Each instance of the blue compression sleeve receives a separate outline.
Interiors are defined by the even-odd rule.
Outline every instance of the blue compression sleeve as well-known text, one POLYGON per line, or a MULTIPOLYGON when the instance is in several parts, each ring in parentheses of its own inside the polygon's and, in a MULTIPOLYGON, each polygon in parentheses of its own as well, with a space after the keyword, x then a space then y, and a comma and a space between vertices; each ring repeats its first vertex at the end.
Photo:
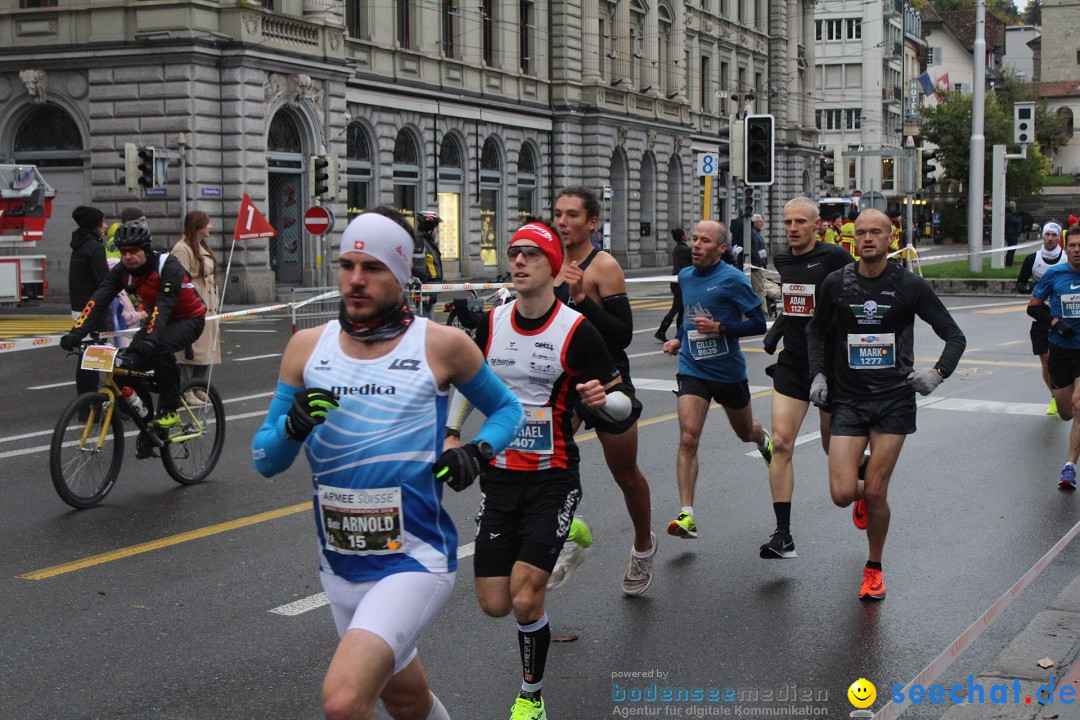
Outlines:
POLYGON ((524 412, 520 402, 485 363, 472 379, 456 387, 460 392, 478 409, 486 416, 486 420, 473 439, 487 441, 497 453, 505 449, 525 422, 524 412))
POLYGON ((763 334, 766 330, 766 323, 764 315, 760 307, 757 307, 746 313, 747 320, 730 323, 725 326, 725 334, 735 337, 742 337, 763 334))
POLYGON ((266 417, 263 424, 255 435, 252 444, 253 463, 256 470, 262 475, 269 478, 289 468, 301 449, 303 443, 287 438, 284 431, 285 421, 296 393, 303 389, 278 381, 277 386, 266 417))

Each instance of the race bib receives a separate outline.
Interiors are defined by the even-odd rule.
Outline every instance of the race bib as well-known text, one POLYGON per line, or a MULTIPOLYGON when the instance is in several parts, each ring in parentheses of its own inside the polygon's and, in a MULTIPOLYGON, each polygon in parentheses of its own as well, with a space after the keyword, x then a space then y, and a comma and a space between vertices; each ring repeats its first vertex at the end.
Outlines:
POLYGON ((510 443, 508 449, 544 455, 549 455, 553 453, 553 423, 552 408, 544 406, 524 406, 526 420, 525 424, 510 443))
POLYGON ((318 488, 317 502, 327 550, 356 555, 405 553, 401 495, 400 487, 369 489, 350 489, 322 486, 318 488))
POLYGON ((113 370, 115 360, 118 350, 115 346, 109 345, 91 345, 86 348, 81 359, 81 370, 108 372, 113 370))
POLYGON ((895 335, 891 333, 862 335, 858 334, 848 334, 847 339, 849 354, 849 367, 856 370, 877 369, 895 366, 895 335))
POLYGON ((1060 296, 1062 318, 1071 319, 1080 319, 1080 294, 1069 294, 1060 296))
POLYGON ((726 335, 718 333, 703 333, 696 330, 689 330, 686 336, 691 357, 695 360, 703 360, 726 355, 730 352, 726 335))
POLYGON ((809 317, 813 315, 815 304, 815 284, 806 284, 783 283, 781 287, 783 299, 783 314, 791 316, 804 317, 809 317))

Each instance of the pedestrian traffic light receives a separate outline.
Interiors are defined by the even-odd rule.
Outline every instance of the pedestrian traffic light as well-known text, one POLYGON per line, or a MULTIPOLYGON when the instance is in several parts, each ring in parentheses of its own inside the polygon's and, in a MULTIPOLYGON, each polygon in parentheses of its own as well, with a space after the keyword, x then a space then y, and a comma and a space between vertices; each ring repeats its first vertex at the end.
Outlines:
POLYGON ((124 160, 125 182, 126 189, 130 193, 136 193, 139 188, 139 147, 134 143, 125 143, 124 148, 124 152, 120 155, 124 160))
POLYGON ((325 156, 311 156, 309 165, 310 169, 310 188, 312 197, 320 198, 328 193, 329 187, 329 171, 328 173, 329 161, 325 156))
POLYGON ((774 118, 770 115, 749 115, 745 121, 744 181, 751 185, 771 185, 774 181, 774 118))
POLYGON ((153 146, 138 148, 137 153, 138 163, 137 167, 139 174, 138 185, 142 187, 144 191, 157 186, 155 170, 156 168, 156 151, 153 146))
POLYGON ((744 198, 745 202, 743 212, 743 217, 751 217, 754 213, 754 188, 749 186, 744 189, 744 198))
POLYGON ((932 150, 921 150, 921 171, 920 175, 921 181, 921 187, 925 188, 935 183, 936 179, 930 176, 937 170, 936 165, 932 162, 936 153, 932 150))
POLYGON ((327 174, 326 187, 326 191, 324 195, 324 199, 331 200, 335 199, 338 194, 339 188, 339 173, 338 156, 329 154, 326 158, 328 164, 326 170, 327 174))
POLYGON ((830 188, 835 187, 835 157, 836 153, 835 149, 830 149, 822 152, 822 156, 820 160, 820 178, 822 185, 826 188, 830 188))

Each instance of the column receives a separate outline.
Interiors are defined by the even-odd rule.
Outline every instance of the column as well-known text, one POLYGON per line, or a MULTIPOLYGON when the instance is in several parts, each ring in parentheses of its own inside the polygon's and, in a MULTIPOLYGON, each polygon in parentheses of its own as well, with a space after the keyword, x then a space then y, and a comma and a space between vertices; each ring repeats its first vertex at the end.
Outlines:
POLYGON ((644 41, 645 63, 645 85, 648 90, 647 94, 653 97, 660 97, 660 84, 659 80, 661 68, 659 66, 659 25, 657 0, 648 0, 645 22, 644 41))
POLYGON ((600 69, 599 49, 600 45, 599 32, 599 0, 583 0, 582 5, 583 40, 582 49, 582 79, 584 84, 599 84, 602 80, 600 69))

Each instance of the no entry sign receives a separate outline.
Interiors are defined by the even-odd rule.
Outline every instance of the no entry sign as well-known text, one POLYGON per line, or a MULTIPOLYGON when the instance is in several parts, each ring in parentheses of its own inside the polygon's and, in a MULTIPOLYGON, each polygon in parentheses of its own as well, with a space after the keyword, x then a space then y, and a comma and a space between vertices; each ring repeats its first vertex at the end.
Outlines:
POLYGON ((334 226, 334 215, 329 209, 321 206, 313 206, 306 211, 303 218, 303 223, 305 231, 312 235, 322 235, 331 232, 334 226))

